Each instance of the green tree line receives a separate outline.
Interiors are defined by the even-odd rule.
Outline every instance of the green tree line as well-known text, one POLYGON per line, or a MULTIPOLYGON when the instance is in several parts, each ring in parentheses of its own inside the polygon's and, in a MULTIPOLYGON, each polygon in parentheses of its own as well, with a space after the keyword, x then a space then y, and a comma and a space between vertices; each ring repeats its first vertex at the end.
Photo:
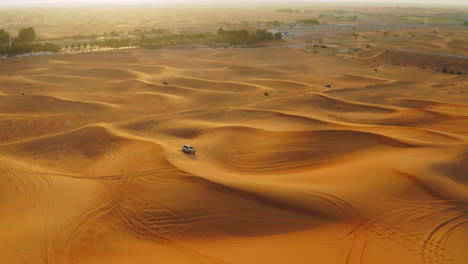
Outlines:
POLYGON ((262 29, 259 29, 253 32, 250 32, 244 29, 240 30, 227 30, 219 29, 217 34, 209 33, 177 34, 167 34, 169 33, 151 37, 144 34, 140 35, 138 39, 123 39, 115 38, 102 41, 92 42, 93 46, 116 48, 130 46, 139 46, 152 49, 157 48, 169 47, 177 45, 211 44, 220 43, 228 43, 234 45, 248 45, 267 40, 278 40, 282 39, 282 34, 279 32, 274 34, 262 29))
POLYGON ((283 35, 279 32, 274 34, 263 29, 258 29, 252 33, 244 29, 240 30, 223 30, 221 27, 218 31, 217 42, 221 42, 228 43, 235 45, 245 45, 252 44, 263 41, 272 40, 276 39, 277 40, 281 40, 283 35))
POLYGON ((40 51, 47 51, 54 52, 60 50, 60 47, 52 43, 47 42, 43 43, 35 42, 37 39, 37 35, 35 29, 32 27, 25 28, 21 28, 18 32, 18 36, 14 37, 7 31, 3 29, 0 29, 0 55, 13 55, 33 52, 40 51))

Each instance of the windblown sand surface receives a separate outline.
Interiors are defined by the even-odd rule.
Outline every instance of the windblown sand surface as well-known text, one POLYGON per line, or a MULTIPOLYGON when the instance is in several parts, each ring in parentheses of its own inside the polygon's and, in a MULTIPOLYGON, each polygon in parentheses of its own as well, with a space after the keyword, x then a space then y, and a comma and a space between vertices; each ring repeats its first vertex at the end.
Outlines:
POLYGON ((366 60, 348 60, 290 49, 266 48, 186 51, 135 51, 11 59, 0 61, 0 263, 88 264, 107 263, 337 263, 350 264, 439 263, 468 264, 468 81, 467 77, 437 73, 423 69, 380 64, 366 60), (180 151, 183 144, 195 145, 198 154, 189 156, 180 151))

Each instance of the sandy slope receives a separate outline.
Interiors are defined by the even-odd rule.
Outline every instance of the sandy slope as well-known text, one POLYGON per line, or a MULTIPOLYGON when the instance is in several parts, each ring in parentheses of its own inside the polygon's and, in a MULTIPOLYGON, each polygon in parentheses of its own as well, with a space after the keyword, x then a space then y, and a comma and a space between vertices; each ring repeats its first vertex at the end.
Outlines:
POLYGON ((286 49, 243 49, 237 50, 169 51, 137 51, 13 59, 0 61, 0 257, 0 263, 94 264, 101 263, 396 263, 467 263, 468 211, 468 124, 467 77, 441 74, 416 68, 381 65, 378 72, 372 71, 376 66, 367 60, 340 60, 333 57, 286 49), (197 147, 197 155, 185 155, 179 150, 184 143, 197 147))
POLYGON ((448 67, 451 69, 457 69, 454 71, 466 71, 468 68, 468 56, 431 52, 425 52, 417 50, 397 49, 393 50, 385 50, 381 52, 370 58, 371 59, 378 59, 390 63, 394 64, 401 65, 417 66, 427 68, 438 69, 440 70, 444 67, 448 67))

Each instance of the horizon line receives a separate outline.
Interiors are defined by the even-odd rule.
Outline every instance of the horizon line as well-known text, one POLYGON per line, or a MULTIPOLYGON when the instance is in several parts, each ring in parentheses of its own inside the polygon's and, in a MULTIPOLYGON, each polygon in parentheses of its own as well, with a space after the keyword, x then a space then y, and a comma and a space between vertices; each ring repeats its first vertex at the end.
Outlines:
POLYGON ((280 6, 285 7, 286 4, 289 7, 318 4, 321 5, 358 5, 381 6, 419 7, 423 6, 428 8, 433 7, 468 7, 468 1, 453 3, 452 1, 448 2, 442 2, 434 0, 424 1, 426 2, 406 1, 397 2, 390 0, 384 0, 381 2, 377 2, 370 0, 333 0, 329 1, 323 0, 302 0, 298 1, 272 0, 241 0, 236 2, 224 3, 217 2, 213 0, 205 0, 194 2, 195 1, 182 0, 174 1, 166 0, 155 2, 151 0, 139 0, 130 2, 118 0, 87 0, 76 3, 58 2, 51 2, 51 0, 44 0, 37 2, 28 2, 0 3, 0 9, 17 8, 53 8, 76 7, 103 7, 116 9, 120 8, 140 6, 165 7, 194 7, 207 8, 206 4, 212 7, 245 7, 243 6, 259 7, 263 4, 267 4, 276 5, 271 7, 280 6), (107 5, 119 3, 119 6, 109 6, 107 5))

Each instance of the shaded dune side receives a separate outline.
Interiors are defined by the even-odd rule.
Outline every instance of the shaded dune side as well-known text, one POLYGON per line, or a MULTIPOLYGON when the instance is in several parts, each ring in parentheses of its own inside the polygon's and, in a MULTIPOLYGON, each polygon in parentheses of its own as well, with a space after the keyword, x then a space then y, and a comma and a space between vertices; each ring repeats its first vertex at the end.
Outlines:
MULTIPOLYGON (((186 87, 178 85, 163 85, 154 81, 150 81, 141 79, 128 79, 130 80, 114 81, 106 83, 107 88, 114 92, 125 93, 150 92, 160 92, 169 94, 180 95, 189 95, 198 91, 203 92, 211 92, 215 93, 219 91, 212 90, 200 89, 195 89, 190 87, 186 87)), ((223 93, 221 90, 219 93, 223 93)))
POLYGON ((201 148, 208 153, 218 153, 210 158, 217 160, 217 164, 239 171, 262 173, 283 173, 312 168, 316 166, 336 161, 346 154, 354 153, 378 147, 409 148, 416 146, 389 137, 371 133, 348 130, 331 130, 288 132, 274 132, 244 127, 225 127, 213 129, 210 133, 203 134, 201 148), (203 140, 209 138, 213 141, 204 146, 203 140))
POLYGON ((442 144, 457 144, 465 142, 465 138, 457 134, 445 132, 440 130, 435 130, 419 128, 411 127, 387 126, 375 125, 377 126, 373 126, 363 127, 359 128, 360 131, 366 131, 379 134, 397 138, 404 138, 410 140, 414 140, 420 144, 429 146, 435 144, 435 145, 442 144))
POLYGON ((468 105, 464 104, 458 104, 446 102, 426 100, 421 99, 409 98, 392 98, 388 100, 394 104, 404 107, 411 108, 420 108, 437 110, 441 111, 445 111, 456 112, 460 114, 468 114, 468 105))
POLYGON ((18 92, 26 91, 30 92, 31 91, 40 91, 45 88, 51 89, 57 88, 62 86, 60 84, 38 81, 40 80, 33 80, 26 78, 14 76, 15 77, 6 78, 2 78, 2 81, 0 83, 0 88, 2 88, 6 91, 9 91, 4 94, 10 94, 17 89, 18 92))
POLYGON ((394 82, 393 80, 389 79, 385 79, 368 76, 352 74, 345 74, 339 78, 337 79, 339 80, 354 83, 363 83, 375 85, 378 84, 389 84, 394 82))
MULTIPOLYGON (((162 243, 172 243, 180 238, 194 236, 198 239, 211 239, 215 236, 253 236, 284 233, 306 229, 329 222, 322 222, 323 217, 342 217, 353 213, 346 211, 346 206, 338 203, 339 199, 330 197, 324 194, 312 193, 300 198, 291 194, 285 189, 270 188, 253 184, 221 182, 194 177, 169 163, 165 157, 164 151, 158 144, 125 135, 106 126, 94 126, 48 138, 55 144, 49 148, 42 139, 1 147, 1 153, 10 155, 27 154, 38 155, 39 159, 46 157, 49 161, 68 152, 68 158, 75 160, 79 155, 95 161, 87 164, 74 164, 66 169, 77 166, 85 173, 79 177, 99 179, 110 195, 103 197, 97 209, 93 209, 74 220, 71 228, 61 235, 57 243, 67 245, 66 257, 73 256, 79 259, 86 247, 78 241, 91 239, 98 222, 109 216, 113 222, 127 230, 131 235, 162 243), (102 145, 105 152, 90 154, 83 154, 96 144, 102 145), (72 144, 77 141, 86 143, 89 136, 93 139, 102 138, 101 142, 90 141, 88 146, 72 144), (183 191, 183 196, 177 195, 183 191)), ((341 151, 362 150, 380 144, 393 147, 411 147, 406 144, 383 137, 349 131, 320 131, 312 133, 282 133, 272 140, 285 144, 266 145, 262 142, 245 142, 233 145, 252 145, 256 149, 243 148, 234 153, 237 163, 246 163, 245 157, 249 160, 255 157, 260 164, 281 162, 275 154, 279 149, 282 153, 298 151, 309 162, 313 159, 320 159, 316 153, 304 152, 301 146, 316 137, 315 144, 324 149, 331 146, 322 142, 334 142, 339 138, 353 137, 357 141, 341 151), (268 153, 262 146, 272 149, 275 153, 268 153)), ((221 138, 232 143, 250 137, 272 139, 269 132, 242 128, 221 128, 213 132, 222 134, 214 139, 221 138)), ((247 163, 245 168, 252 170, 251 166, 247 163)), ((59 253, 57 260, 62 259, 59 253)))
POLYGON ((134 96, 158 99, 163 100, 187 100, 185 97, 174 95, 166 93, 156 92, 138 92, 134 94, 136 95, 134 96))
POLYGON ((338 95, 348 95, 356 92, 375 91, 380 91, 404 87, 405 87, 413 82, 405 81, 393 81, 395 82, 385 83, 371 84, 367 85, 357 84, 347 88, 334 88, 328 89, 323 93, 338 95))
POLYGON ((11 95, 9 96, 0 96, 0 112, 7 113, 41 113, 80 112, 85 113, 94 112, 92 113, 106 112, 118 110, 119 106, 107 103, 84 101, 78 101, 51 96, 35 95, 19 96, 11 95))
POLYGON ((124 123, 118 127, 133 134, 140 134, 150 136, 156 136, 160 137, 164 136, 168 137, 184 139, 190 139, 195 138, 203 134, 207 133, 211 128, 221 126, 213 122, 204 121, 200 120, 180 119, 174 120, 171 119, 167 120, 157 120, 150 118, 124 123))
POLYGON ((29 75, 32 73, 37 76, 54 76, 77 77, 85 78, 108 79, 129 79, 137 77, 131 70, 115 68, 106 68, 104 67, 100 68, 95 66, 91 69, 88 64, 73 64, 74 67, 70 67, 66 64, 49 64, 48 66, 41 69, 34 69, 34 72, 29 71, 22 74, 29 75), (47 75, 52 72, 55 75, 47 75))
MULTIPOLYGON (((318 224, 314 219, 304 219, 302 213, 282 205, 280 201, 257 192, 255 187, 249 190, 238 188, 234 185, 223 183, 188 174, 174 167, 170 167, 166 170, 152 169, 137 173, 137 178, 133 184, 129 186, 127 198, 122 204, 129 203, 133 206, 125 207, 123 211, 126 215, 124 224, 136 233, 151 240, 161 239, 161 234, 167 237, 162 239, 193 236, 198 239, 209 240, 215 237, 229 236, 251 236, 286 233, 305 229, 318 224), (267 215, 269 219, 258 217, 262 215, 267 215)), ((323 212, 311 215, 319 218, 330 216, 323 212)), ((146 168, 155 168, 150 166, 146 168)))
POLYGON ((435 68, 449 67, 464 70, 468 69, 468 59, 463 56, 448 56, 440 54, 434 53, 419 52, 406 50, 384 50, 384 51, 370 58, 378 59, 388 63, 397 64, 404 64, 410 66, 428 67, 435 68))
POLYGON ((467 175, 468 167, 468 144, 465 148, 467 151, 462 152, 454 156, 448 161, 435 164, 433 166, 436 170, 447 176, 453 180, 464 185, 468 185, 468 173, 467 175))
POLYGON ((255 104, 253 106, 261 108, 268 108, 273 109, 278 108, 299 111, 306 111, 310 113, 320 111, 344 113, 354 112, 369 113, 393 113, 398 109, 394 107, 363 103, 345 100, 319 93, 307 93, 302 95, 278 99, 255 104))
MULTIPOLYGON (((400 114, 400 110, 395 110, 394 114, 381 116, 371 115, 363 120, 350 115, 336 117, 329 111, 325 118, 317 114, 321 111, 315 111, 314 115, 300 114, 292 111, 266 110, 250 108, 221 108, 215 113, 205 110, 189 111, 163 117, 149 117, 122 123, 119 127, 132 133, 150 136, 161 136, 178 138, 191 139, 210 132, 212 128, 216 128, 228 126, 242 126, 272 131, 294 131, 327 130, 333 129, 348 130, 352 129, 356 131, 369 132, 400 139, 417 144, 446 143, 458 143, 465 140, 458 135, 437 130, 410 127, 410 124, 420 123, 424 119, 418 115, 413 119, 406 119, 406 126, 400 127, 392 124, 392 122, 404 122, 397 118, 400 114), (359 121, 368 123, 370 125, 362 125, 359 121), (275 124, 282 124, 281 127, 275 124)), ((460 126, 460 120, 453 119, 454 124, 460 126)), ((439 118, 446 123, 451 119, 439 118)), ((426 119, 432 117, 426 115, 426 119)), ((455 125, 450 125, 451 129, 455 125)))
MULTIPOLYGON (((160 145, 123 134, 108 126, 89 126, 76 131, 0 147, 0 154, 12 157, 22 157, 26 162, 32 156, 31 162, 37 165, 36 171, 47 171, 49 166, 55 170, 60 169, 62 173, 46 173, 51 181, 55 177, 76 177, 82 179, 96 180, 104 189, 96 207, 80 214, 68 224, 55 243, 59 252, 56 256, 57 261, 81 257, 84 245, 78 242, 84 240, 93 240, 94 229, 100 226, 99 222, 108 219, 128 230, 131 236, 136 236, 157 242, 170 243, 175 239, 194 236, 201 240, 207 234, 217 235, 252 236, 289 232, 305 229, 321 223, 318 219, 304 219, 303 213, 282 205, 281 202, 255 192, 256 186, 249 191, 241 190, 194 176, 179 169, 167 161, 164 151, 160 145), (261 217, 268 214, 268 218, 261 217), (250 228, 245 227, 248 222, 250 228), (98 151, 96 145, 100 146, 98 151)), ((10 172, 9 181, 16 181, 28 170, 4 168, 10 172)), ((321 208, 306 214, 320 218, 326 216, 324 209, 321 215, 321 208)))
POLYGON ((62 85, 65 83, 73 83, 74 85, 78 85, 84 87, 92 87, 97 83, 95 82, 99 82, 103 81, 103 79, 91 77, 86 77, 66 75, 50 74, 46 74, 42 75, 34 75, 26 77, 25 78, 32 81, 40 82, 48 84, 57 85, 62 85))
POLYGON ((311 86, 312 86, 312 84, 296 81, 289 80, 273 79, 252 79, 248 82, 262 85, 269 88, 280 89, 287 89, 288 91, 303 90, 311 86))
MULTIPOLYGON (((468 121, 467 115, 464 115, 464 105, 456 104, 441 105, 441 104, 418 103, 412 104, 413 108, 402 108, 408 106, 404 103, 401 107, 364 103, 341 99, 334 97, 318 93, 307 93, 303 95, 277 99, 253 104, 248 106, 263 109, 267 109, 288 110, 292 113, 299 112, 306 113, 309 118, 316 118, 333 123, 349 126, 374 125, 413 127, 426 127, 443 131, 451 131, 464 132, 468 121)), ((416 98, 412 100, 419 102, 416 98)))
POLYGON ((199 120, 211 122, 216 122, 221 124, 245 126, 270 130, 287 131, 316 129, 333 128, 341 127, 342 124, 321 118, 298 114, 293 112, 284 111, 266 110, 250 108, 221 108, 216 111, 212 111, 204 110, 188 112, 183 113, 185 118, 191 118, 195 120, 199 120), (283 124, 280 126, 275 124, 283 124))
POLYGON ((256 86, 249 84, 237 82, 216 81, 212 80, 182 77, 168 77, 170 84, 189 87, 197 89, 200 88, 200 89, 221 91, 238 92, 247 92, 254 91, 258 89, 256 86))
POLYGON ((119 136, 112 130, 105 126, 95 125, 91 125, 76 130, 38 138, 16 143, 7 144, 0 147, 0 152, 9 155, 36 162, 44 166, 50 167, 54 167, 76 171, 80 171, 83 167, 88 165, 93 160, 98 159, 107 153, 113 153, 117 150, 119 146, 128 141, 127 138, 119 136))
MULTIPOLYGON (((80 113, 76 113, 76 116, 71 117, 70 115, 64 114, 54 114, 53 116, 47 115, 36 115, 29 113, 24 114, 0 114, 0 132, 1 136, 0 140, 0 144, 11 142, 15 142, 27 139, 28 138, 34 138, 54 133, 64 132, 69 130, 78 128, 90 123, 93 120, 79 118, 80 113)), ((94 117, 98 119, 98 116, 94 117)))
MULTIPOLYGON (((196 235, 193 232, 250 236, 288 232, 320 224, 320 218, 343 216, 328 202, 321 202, 318 197, 313 206, 298 203, 294 195, 278 196, 278 190, 269 190, 259 186, 214 181, 195 177, 175 167, 167 161, 163 149, 156 143, 140 139, 120 132, 109 126, 93 125, 74 131, 19 143, 1 146, 0 154, 15 157, 20 157, 41 167, 59 169, 80 178, 99 180, 108 191, 99 207, 84 214, 83 219, 77 219, 75 224, 60 237, 61 241, 68 245, 81 237, 89 235, 84 228, 92 222, 101 219, 102 214, 109 216, 117 223, 130 230, 131 234, 162 242, 182 236, 196 235), (316 219, 303 219, 304 214, 316 219), (255 215, 270 216, 255 218, 255 215), (184 191, 184 196, 176 195, 184 191), (251 228, 245 228, 247 222, 251 228), (228 209, 225 204, 231 205, 228 209), (252 217, 258 220, 252 221, 252 217)), ((303 162, 320 162, 335 155, 330 152, 323 154, 302 149, 300 145, 305 144, 313 138, 318 138, 313 142, 316 148, 331 148, 330 151, 337 151, 333 146, 320 144, 321 140, 326 141, 348 136, 356 138, 355 133, 334 131, 311 133, 295 133, 279 134, 272 138, 268 132, 242 128, 221 128, 214 131, 219 136, 207 135, 215 138, 216 143, 221 138, 232 142, 250 137, 265 137, 285 143, 278 145, 253 144, 255 142, 243 142, 253 146, 258 153, 248 153, 249 148, 241 149, 234 153, 222 154, 228 156, 228 160, 245 165, 242 169, 251 170, 266 169, 252 166, 248 160, 255 159, 261 167, 277 163, 281 164, 274 170, 301 167, 296 163, 287 165, 288 161, 276 154, 278 150, 283 154, 298 154, 303 162)), ((381 141, 385 145, 407 147, 409 145, 386 138, 359 133, 363 135, 360 146, 354 145, 344 148, 344 152, 369 148, 381 141)), ((308 142, 307 148, 313 148, 308 142)), ((288 193, 285 189, 279 193, 288 193)), ((312 201, 316 198, 308 198, 312 201)))
POLYGON ((281 71, 274 69, 270 69, 261 67, 237 66, 229 66, 222 69, 232 74, 244 77, 263 78, 276 78, 280 77, 285 74, 283 71, 281 71))
POLYGON ((396 126, 413 127, 427 128, 432 129, 465 135, 467 134, 468 116, 466 115, 453 112, 442 112, 434 110, 430 110, 417 108, 409 108, 400 110, 397 115, 375 122, 377 124, 396 126))
POLYGON ((258 67, 260 67, 266 69, 278 71, 283 72, 292 73, 301 72, 308 73, 314 69, 314 68, 308 65, 300 64, 289 63, 287 64, 263 64, 258 67))

